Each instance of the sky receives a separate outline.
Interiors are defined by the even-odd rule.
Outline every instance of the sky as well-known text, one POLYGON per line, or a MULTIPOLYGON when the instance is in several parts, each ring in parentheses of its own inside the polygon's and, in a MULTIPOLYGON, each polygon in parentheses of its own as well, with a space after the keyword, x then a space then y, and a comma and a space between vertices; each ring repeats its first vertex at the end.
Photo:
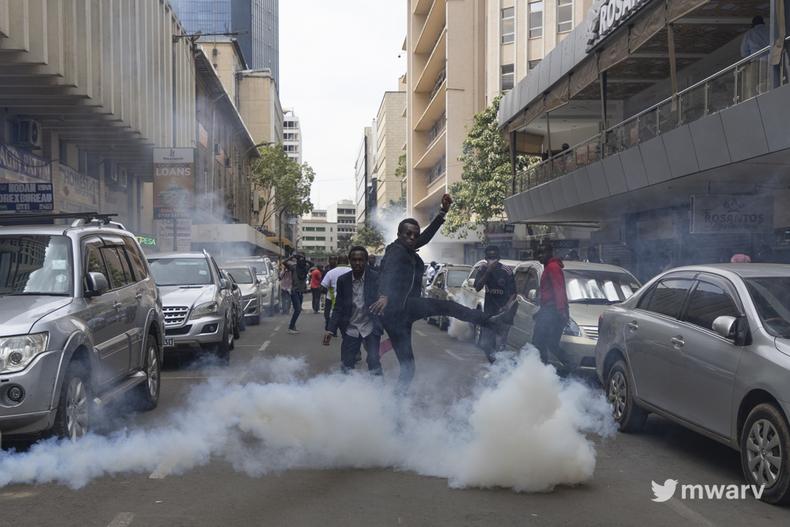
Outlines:
POLYGON ((311 165, 317 174, 310 199, 316 208, 324 208, 342 199, 355 199, 354 166, 358 150, 363 139, 363 129, 375 119, 384 91, 398 89, 398 78, 406 72, 406 58, 401 49, 406 31, 406 0, 280 0, 280 97, 283 108, 293 108, 300 119, 303 138, 303 161, 311 165))

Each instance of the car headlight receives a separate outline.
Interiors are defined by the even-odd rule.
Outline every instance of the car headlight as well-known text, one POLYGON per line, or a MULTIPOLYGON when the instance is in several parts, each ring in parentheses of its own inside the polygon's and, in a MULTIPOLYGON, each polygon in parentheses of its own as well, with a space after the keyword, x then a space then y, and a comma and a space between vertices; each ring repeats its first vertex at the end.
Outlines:
POLYGON ((30 363, 37 355, 46 351, 48 343, 48 332, 20 336, 4 337, 0 338, 0 372, 5 373, 10 373, 22 370, 27 367, 30 363))
POLYGON ((581 337, 582 333, 580 328, 576 322, 572 319, 569 319, 568 323, 563 331, 563 334, 568 336, 581 337))
POLYGON ((198 305, 193 310, 190 318, 197 318, 209 315, 216 314, 218 311, 218 304, 216 301, 212 301, 198 305))

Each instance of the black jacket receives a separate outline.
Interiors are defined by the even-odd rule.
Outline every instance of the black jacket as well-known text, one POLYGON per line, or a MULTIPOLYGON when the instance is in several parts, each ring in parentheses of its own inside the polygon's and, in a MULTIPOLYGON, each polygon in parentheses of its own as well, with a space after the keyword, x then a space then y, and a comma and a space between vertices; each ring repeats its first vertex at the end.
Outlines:
MULTIPOLYGON (((422 280, 424 272, 424 262, 416 252, 397 240, 386 247, 385 253, 381 265, 380 295, 388 297, 388 304, 384 314, 385 317, 395 316, 405 308, 405 304, 408 297, 420 297, 422 289, 422 280)), ((420 235, 417 240, 417 249, 429 243, 444 222, 444 214, 439 214, 420 235)))
MULTIPOLYGON (((328 327, 328 331, 335 333, 339 327, 344 335, 350 323, 353 311, 353 272, 348 272, 340 277, 337 281, 335 302, 328 327)), ((378 299, 379 279, 379 274, 367 266, 364 279, 364 290, 365 310, 369 312, 370 306, 378 299)), ((379 317, 370 313, 371 320, 373 324, 373 332, 378 335, 382 335, 382 329, 379 317)))

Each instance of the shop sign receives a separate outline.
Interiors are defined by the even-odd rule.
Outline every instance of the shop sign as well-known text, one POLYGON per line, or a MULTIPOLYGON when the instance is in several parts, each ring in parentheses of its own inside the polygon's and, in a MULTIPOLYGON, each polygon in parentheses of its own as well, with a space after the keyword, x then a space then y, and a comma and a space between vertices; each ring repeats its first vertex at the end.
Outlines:
POLYGON ((62 204, 60 193, 58 198, 59 204, 59 209, 65 211, 75 212, 96 210, 98 204, 99 186, 98 179, 81 173, 66 165, 60 164, 59 169, 60 178, 62 185, 62 204))
POLYGON ((137 235, 136 238, 139 244, 144 247, 156 247, 157 243, 156 238, 152 236, 142 235, 137 235))
POLYGON ((53 189, 51 183, 0 183, 0 212, 10 212, 53 211, 53 189))
POLYGON ((773 196, 710 195, 691 197, 691 225, 690 232, 696 234, 733 233, 750 233, 772 229, 773 221, 773 196))
POLYGON ((44 159, 17 148, 5 145, 0 145, 0 182, 7 183, 52 183, 51 176, 50 162, 44 159))
POLYGON ((155 148, 154 153, 154 219, 161 220, 177 218, 191 218, 193 211, 194 171, 194 148, 155 148))
POLYGON ((599 44, 604 39, 649 2, 651 0, 594 0, 589 16, 587 51, 599 44))

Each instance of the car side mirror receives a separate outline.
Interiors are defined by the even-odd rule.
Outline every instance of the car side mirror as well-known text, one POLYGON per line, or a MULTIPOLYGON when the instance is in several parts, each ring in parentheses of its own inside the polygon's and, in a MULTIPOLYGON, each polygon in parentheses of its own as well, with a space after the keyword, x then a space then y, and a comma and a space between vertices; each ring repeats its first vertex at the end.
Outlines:
POLYGON ((527 295, 527 299, 532 302, 536 302, 537 300, 537 290, 533 289, 532 289, 528 291, 527 295))
POLYGON ((220 281, 220 289, 225 290, 229 289, 229 283, 227 279, 223 278, 221 278, 220 281))
POLYGON ((729 340, 733 340, 737 346, 742 346, 747 345, 750 339, 749 327, 745 317, 721 316, 713 320, 712 328, 715 333, 724 338, 729 340))
POLYGON ((88 272, 86 278, 88 291, 87 289, 85 296, 90 297, 100 296, 109 290, 109 284, 105 274, 98 272, 88 272))

